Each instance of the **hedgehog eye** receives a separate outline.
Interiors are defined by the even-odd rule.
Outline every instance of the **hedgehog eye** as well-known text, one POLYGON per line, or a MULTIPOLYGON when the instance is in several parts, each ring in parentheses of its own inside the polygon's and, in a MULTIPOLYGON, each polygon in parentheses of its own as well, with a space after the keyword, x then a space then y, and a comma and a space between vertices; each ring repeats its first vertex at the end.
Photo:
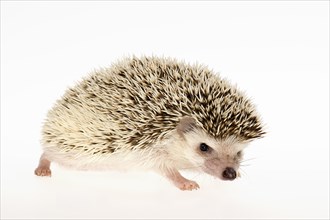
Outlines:
POLYGON ((210 147, 206 144, 205 143, 201 143, 200 146, 200 150, 204 152, 209 151, 210 147))
POLYGON ((238 151, 240 152, 237 152, 237 156, 240 157, 242 155, 242 151, 238 151))

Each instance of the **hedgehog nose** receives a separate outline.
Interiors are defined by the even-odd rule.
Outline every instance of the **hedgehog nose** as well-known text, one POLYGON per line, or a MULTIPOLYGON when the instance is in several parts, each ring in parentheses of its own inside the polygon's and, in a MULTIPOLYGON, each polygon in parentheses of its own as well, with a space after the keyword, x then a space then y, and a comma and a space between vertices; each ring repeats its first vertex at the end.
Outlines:
POLYGON ((233 168, 229 167, 228 167, 223 171, 222 175, 225 179, 230 180, 234 180, 236 177, 237 176, 236 172, 233 168))

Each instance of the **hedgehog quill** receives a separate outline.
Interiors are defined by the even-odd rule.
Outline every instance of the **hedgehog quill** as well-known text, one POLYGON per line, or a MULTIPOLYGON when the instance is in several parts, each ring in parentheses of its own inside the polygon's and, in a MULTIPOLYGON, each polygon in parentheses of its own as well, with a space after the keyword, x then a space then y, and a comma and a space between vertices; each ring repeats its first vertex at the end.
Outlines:
POLYGON ((239 175, 238 171, 243 155, 243 151, 250 142, 264 136, 263 125, 255 107, 247 97, 234 86, 204 66, 197 64, 193 65, 170 58, 158 57, 137 57, 133 56, 119 61, 106 68, 94 72, 74 86, 66 91, 62 98, 58 100, 48 113, 42 129, 42 140, 43 152, 34 174, 41 176, 51 176, 50 166, 52 162, 75 169, 92 170, 109 170, 113 169, 128 170, 137 169, 154 170, 170 180, 176 186, 182 190, 189 190, 198 189, 199 185, 194 181, 187 179, 180 174, 180 170, 189 168, 212 175, 223 180, 233 180, 239 175))

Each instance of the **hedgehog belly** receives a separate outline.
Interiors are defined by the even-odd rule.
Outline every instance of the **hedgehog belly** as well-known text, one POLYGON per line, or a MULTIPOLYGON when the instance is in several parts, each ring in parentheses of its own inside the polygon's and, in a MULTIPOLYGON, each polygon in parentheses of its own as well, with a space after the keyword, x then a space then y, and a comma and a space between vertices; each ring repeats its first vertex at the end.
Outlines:
POLYGON ((128 151, 123 149, 119 150, 115 153, 109 154, 95 154, 88 152, 82 152, 78 150, 63 151, 61 147, 56 146, 52 145, 45 145, 44 152, 47 157, 51 161, 56 163, 61 166, 79 170, 132 170, 136 169, 141 170, 145 169, 146 170, 152 169, 156 166, 152 163, 148 163, 149 158, 145 155, 157 154, 157 153, 142 151, 128 151))

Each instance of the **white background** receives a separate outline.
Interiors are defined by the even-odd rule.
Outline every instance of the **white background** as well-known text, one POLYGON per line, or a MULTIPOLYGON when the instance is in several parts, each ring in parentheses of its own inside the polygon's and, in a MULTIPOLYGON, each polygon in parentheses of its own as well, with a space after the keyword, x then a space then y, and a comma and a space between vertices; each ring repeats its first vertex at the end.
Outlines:
POLYGON ((108 218, 295 218, 329 218, 329 1, 262 1, 248 2, 242 1, 200 2, 64 2, 17 2, 1 1, 1 218, 43 218, 108 218), (162 177, 153 173, 89 172, 71 171, 54 165, 52 178, 41 178, 34 176, 33 172, 41 153, 40 138, 40 128, 47 111, 66 89, 95 68, 107 66, 123 56, 132 54, 161 55, 174 57, 188 61, 204 63, 236 84, 252 98, 267 125, 268 136, 251 144, 246 153, 246 158, 253 158, 244 169, 243 177, 233 182, 224 182, 202 174, 188 173, 187 176, 199 182, 201 189, 193 192, 182 192, 174 187, 162 177))

